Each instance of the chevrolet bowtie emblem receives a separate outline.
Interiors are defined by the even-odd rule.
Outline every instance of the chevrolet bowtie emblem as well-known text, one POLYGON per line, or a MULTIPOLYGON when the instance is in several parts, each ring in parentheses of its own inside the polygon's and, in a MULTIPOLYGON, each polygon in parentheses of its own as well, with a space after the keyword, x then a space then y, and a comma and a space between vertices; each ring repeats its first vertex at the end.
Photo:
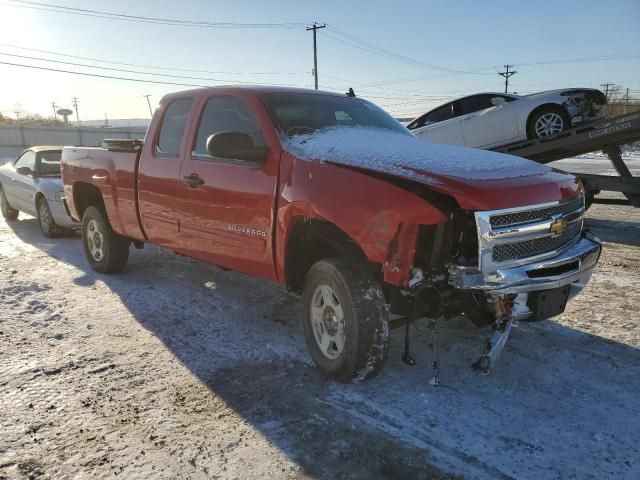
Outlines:
POLYGON ((567 220, 563 218, 558 218, 553 221, 550 226, 550 233, 551 233, 557 236, 561 234, 566 230, 567 226, 567 220))

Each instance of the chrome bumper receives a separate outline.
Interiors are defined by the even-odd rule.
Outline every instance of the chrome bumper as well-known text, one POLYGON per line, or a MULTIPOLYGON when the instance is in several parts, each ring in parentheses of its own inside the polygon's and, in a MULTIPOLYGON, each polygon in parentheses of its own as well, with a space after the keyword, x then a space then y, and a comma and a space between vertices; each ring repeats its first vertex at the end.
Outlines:
POLYGON ((449 284, 458 289, 469 290, 480 290, 492 295, 519 294, 556 288, 571 284, 571 297, 579 293, 589 280, 601 253, 601 245, 596 237, 585 231, 578 240, 553 258, 508 268, 501 268, 487 274, 483 273, 476 268, 460 267, 452 267, 449 272, 449 284))

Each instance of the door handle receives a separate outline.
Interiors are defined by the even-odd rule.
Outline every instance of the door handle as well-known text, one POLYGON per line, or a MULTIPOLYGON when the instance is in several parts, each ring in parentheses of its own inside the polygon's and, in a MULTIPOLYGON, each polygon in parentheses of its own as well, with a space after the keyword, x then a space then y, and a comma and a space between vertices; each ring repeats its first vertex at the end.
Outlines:
POLYGON ((194 188, 205 183, 203 179, 202 179, 196 174, 192 174, 189 176, 184 176, 182 180, 184 184, 185 182, 189 187, 194 188))

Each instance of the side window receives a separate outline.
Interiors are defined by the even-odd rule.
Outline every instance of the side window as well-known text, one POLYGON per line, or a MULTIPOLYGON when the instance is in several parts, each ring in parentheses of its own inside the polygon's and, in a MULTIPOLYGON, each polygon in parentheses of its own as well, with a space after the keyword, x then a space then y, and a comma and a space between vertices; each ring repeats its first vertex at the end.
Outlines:
POLYGON ((469 114, 478 111, 493 107, 491 100, 495 95, 475 95, 475 96, 464 98, 458 101, 459 108, 461 114, 469 114))
POLYGON ((207 139, 212 135, 223 132, 243 133, 251 137, 255 146, 266 146, 266 143, 256 122, 253 116, 246 106, 243 101, 235 97, 227 96, 218 96, 209 98, 206 104, 201 117, 193 153, 195 155, 209 157, 206 147, 207 139))
POLYGON ((180 99, 172 102, 166 110, 160 131, 156 148, 157 153, 162 155, 175 156, 179 155, 187 121, 190 113, 193 101, 192 99, 180 99))
POLYGON ((439 122, 450 119, 454 117, 453 108, 453 104, 447 104, 425 115, 423 125, 427 125, 439 122))
POLYGON ((14 164, 15 168, 26 167, 30 168, 30 169, 35 172, 36 156, 35 152, 29 150, 22 155, 14 164))
POLYGON ((427 118, 428 113, 416 119, 407 125, 407 128, 410 130, 416 129, 424 126, 427 118))

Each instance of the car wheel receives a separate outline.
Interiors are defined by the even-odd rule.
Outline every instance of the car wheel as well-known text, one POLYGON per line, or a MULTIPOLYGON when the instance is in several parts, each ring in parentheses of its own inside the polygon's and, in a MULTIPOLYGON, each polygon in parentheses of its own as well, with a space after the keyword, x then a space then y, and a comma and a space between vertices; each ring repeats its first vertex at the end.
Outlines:
POLYGON ((104 212, 96 207, 91 206, 87 208, 83 215, 82 222, 82 239, 86 257, 93 269, 102 273, 121 273, 126 267, 129 255, 129 249, 130 239, 117 234, 113 231, 104 212))
POLYGON ((306 276, 303 291, 303 318, 306 341, 312 358, 317 366, 329 377, 339 382, 345 382, 361 380, 374 376, 380 371, 386 359, 388 347, 388 317, 383 294, 379 284, 372 279, 363 278, 340 259, 326 259, 318 262, 313 265, 306 276))
POLYGON ((532 115, 527 124, 527 134, 529 139, 542 138, 556 135, 570 128, 570 120, 565 112, 559 108, 549 107, 540 110, 532 115))
POLYGON ((41 197, 38 202, 37 209, 37 215, 42 233, 45 237, 52 238, 62 237, 64 230, 56 224, 51 213, 47 200, 43 197, 41 197))
POLYGON ((12 208, 7 199, 4 190, 0 184, 0 209, 2 212, 4 218, 8 220, 16 220, 19 214, 19 210, 12 208))

